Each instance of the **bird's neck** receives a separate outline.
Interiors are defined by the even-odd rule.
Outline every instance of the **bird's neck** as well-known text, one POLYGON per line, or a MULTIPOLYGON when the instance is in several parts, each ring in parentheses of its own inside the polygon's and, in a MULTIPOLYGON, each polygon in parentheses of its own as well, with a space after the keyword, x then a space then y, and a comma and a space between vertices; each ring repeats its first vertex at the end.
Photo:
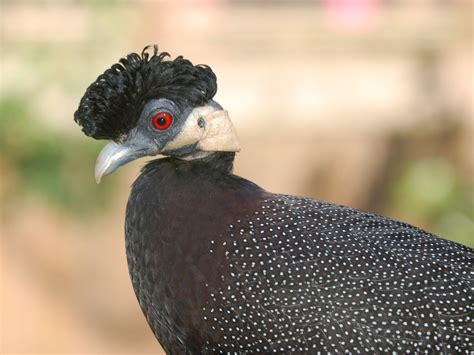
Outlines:
POLYGON ((208 165, 216 169, 227 173, 231 173, 233 168, 233 164, 235 156, 235 153, 225 152, 206 152, 201 151, 189 154, 175 157, 181 160, 197 164, 201 164, 208 165))
POLYGON ((172 157, 154 160, 148 163, 143 170, 146 171, 150 169, 154 170, 160 166, 167 165, 170 163, 177 169, 185 168, 183 169, 191 168, 193 171, 198 170, 206 171, 211 174, 214 172, 220 174, 231 174, 233 169, 233 164, 235 156, 235 153, 231 152, 213 152, 202 157, 196 156, 192 159, 186 159, 182 156, 178 157, 172 157))
POLYGON ((223 173, 227 173, 228 174, 232 173, 234 160, 235 156, 235 153, 223 152, 214 152, 201 158, 192 159, 192 163, 197 164, 201 164, 207 166, 211 169, 219 171, 223 173))

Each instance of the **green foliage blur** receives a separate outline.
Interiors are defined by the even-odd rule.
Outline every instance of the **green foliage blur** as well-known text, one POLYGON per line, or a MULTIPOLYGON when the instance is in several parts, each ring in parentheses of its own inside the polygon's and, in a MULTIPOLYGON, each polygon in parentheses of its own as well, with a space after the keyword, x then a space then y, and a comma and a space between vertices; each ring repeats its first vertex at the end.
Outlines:
POLYGON ((395 211, 403 219, 408 218, 419 221, 425 225, 429 225, 434 234, 438 235, 468 246, 474 247, 474 222, 473 207, 474 197, 469 184, 449 161, 441 158, 432 158, 411 161, 403 165, 398 175, 389 185, 388 198, 387 202, 391 210, 395 211))
POLYGON ((101 144, 90 139, 68 135, 44 127, 20 97, 12 96, 5 96, 0 99, 0 129, 2 133, 0 141, 0 149, 2 153, 2 166, 6 173, 6 187, 2 197, 2 206, 8 206, 12 212, 28 198, 34 197, 44 200, 68 213, 76 215, 87 215, 105 207, 114 188, 113 178, 106 184, 99 186, 94 181, 93 169, 96 156, 101 144))

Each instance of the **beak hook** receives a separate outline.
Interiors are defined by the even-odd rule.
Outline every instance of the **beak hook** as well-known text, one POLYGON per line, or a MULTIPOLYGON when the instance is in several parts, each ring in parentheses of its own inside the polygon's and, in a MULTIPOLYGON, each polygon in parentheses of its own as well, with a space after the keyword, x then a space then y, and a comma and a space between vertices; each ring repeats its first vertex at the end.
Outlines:
POLYGON ((111 142, 102 149, 97 158, 95 168, 95 179, 97 183, 100 183, 102 177, 110 174, 116 170, 121 166, 135 159, 137 155, 133 149, 126 145, 121 145, 114 142, 111 142))

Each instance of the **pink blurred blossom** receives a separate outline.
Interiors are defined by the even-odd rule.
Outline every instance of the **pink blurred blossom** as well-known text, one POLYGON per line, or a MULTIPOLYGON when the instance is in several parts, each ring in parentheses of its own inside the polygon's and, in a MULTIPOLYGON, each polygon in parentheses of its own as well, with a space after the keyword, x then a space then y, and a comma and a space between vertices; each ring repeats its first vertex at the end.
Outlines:
POLYGON ((328 13, 329 19, 333 25, 340 29, 354 31, 366 31, 372 29, 375 25, 377 14, 381 0, 324 0, 323 4, 328 13))

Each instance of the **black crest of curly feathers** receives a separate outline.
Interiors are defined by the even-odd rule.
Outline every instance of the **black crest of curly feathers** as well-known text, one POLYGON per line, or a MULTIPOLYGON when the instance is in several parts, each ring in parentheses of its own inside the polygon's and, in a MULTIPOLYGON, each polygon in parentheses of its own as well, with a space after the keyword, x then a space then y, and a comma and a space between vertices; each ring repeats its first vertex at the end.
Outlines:
POLYGON ((158 51, 158 46, 146 46, 140 55, 136 53, 131 53, 100 75, 87 89, 74 116, 74 120, 81 126, 85 134, 96 139, 107 139, 116 140, 127 133, 136 124, 145 104, 150 100, 156 98, 166 98, 178 104, 201 105, 213 98, 217 90, 216 77, 211 68, 205 65, 194 65, 189 61, 180 56, 173 60, 167 59, 168 53, 158 51))

